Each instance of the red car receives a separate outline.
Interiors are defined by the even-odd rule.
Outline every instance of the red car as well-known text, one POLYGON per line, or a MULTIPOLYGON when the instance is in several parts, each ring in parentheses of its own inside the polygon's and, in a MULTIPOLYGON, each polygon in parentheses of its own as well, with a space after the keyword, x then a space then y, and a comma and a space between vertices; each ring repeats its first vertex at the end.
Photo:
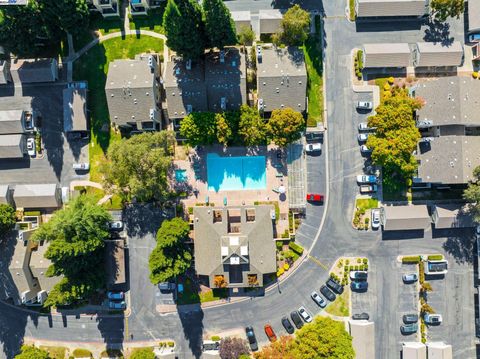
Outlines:
POLYGON ((315 194, 311 193, 306 195, 306 200, 309 202, 319 202, 323 203, 324 201, 324 195, 320 194, 315 194))
POLYGON ((277 340, 277 338, 274 332, 272 326, 268 324, 267 323, 264 327, 265 332, 268 338, 271 342, 273 342, 277 340))

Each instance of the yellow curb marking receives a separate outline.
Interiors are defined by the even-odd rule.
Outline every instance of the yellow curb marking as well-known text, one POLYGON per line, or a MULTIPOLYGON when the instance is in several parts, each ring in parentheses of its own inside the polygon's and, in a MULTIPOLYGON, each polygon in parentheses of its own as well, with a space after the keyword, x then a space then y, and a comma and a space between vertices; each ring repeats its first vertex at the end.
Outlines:
POLYGON ((316 264, 321 267, 325 270, 328 271, 328 267, 326 266, 316 258, 310 255, 309 256, 308 258, 314 262, 316 264))

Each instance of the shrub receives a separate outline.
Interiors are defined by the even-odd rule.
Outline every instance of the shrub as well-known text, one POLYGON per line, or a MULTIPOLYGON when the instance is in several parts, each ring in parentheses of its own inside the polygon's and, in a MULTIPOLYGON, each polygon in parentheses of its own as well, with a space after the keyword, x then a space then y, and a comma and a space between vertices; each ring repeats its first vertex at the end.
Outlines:
POLYGON ((394 81, 394 77, 389 77, 388 79, 388 83, 391 85, 393 85, 394 81))
POLYGON ((429 255, 428 258, 427 256, 428 260, 443 260, 443 255, 439 254, 434 254, 436 255, 429 255))
POLYGON ((286 271, 288 271, 290 267, 288 263, 286 263, 283 265, 283 269, 286 271))
POLYGON ((346 259, 345 264, 348 265, 350 263, 349 259, 346 259))
POLYGON ((362 264, 367 264, 368 263, 368 259, 367 258, 363 258, 362 262, 364 263, 362 264))
POLYGON ((359 258, 357 258, 357 263, 361 263, 361 259, 359 258))
POLYGON ((85 349, 76 349, 72 352, 74 358, 90 358, 92 357, 92 353, 89 351, 85 349))
POLYGON ((386 91, 390 91, 391 87, 388 83, 385 83, 384 87, 383 85, 383 90, 386 91))
POLYGON ((277 250, 281 250, 283 246, 283 242, 281 241, 276 241, 276 246, 277 250))
POLYGON ((188 207, 187 212, 188 210, 188 214, 193 214, 193 207, 188 207))
POLYGON ((172 341, 169 341, 168 344, 169 347, 174 347, 175 345, 176 344, 172 341))
POLYGON ((349 269, 347 265, 344 266, 344 271, 345 273, 348 272, 349 269))
POLYGON ((478 72, 472 72, 472 77, 475 79, 477 79, 479 76, 478 72))
POLYGON ((213 341, 220 341, 221 339, 221 337, 219 336, 212 336, 211 339, 213 341))
POLYGON ((421 262, 417 265, 419 265, 419 281, 422 286, 425 281, 425 275, 424 268, 424 264, 425 263, 421 262))
MULTIPOLYGON (((368 216, 366 219, 365 217, 365 226, 368 228, 370 218, 369 220, 368 216)), ((359 260, 360 262, 360 259, 359 260)))
POLYGON ((302 247, 296 243, 292 241, 290 242, 289 243, 289 248, 300 255, 302 255, 304 250, 303 247, 302 247))
POLYGON ((405 264, 416 264, 420 262, 421 261, 421 257, 419 256, 405 256, 403 257, 402 258, 402 263, 405 264))
POLYGON ((279 268, 277 272, 277 277, 280 277, 284 272, 284 268, 279 268))
POLYGON ((368 264, 365 264, 364 267, 365 269, 364 270, 368 271, 368 264))
POLYGON ((357 271, 359 270, 359 266, 357 265, 356 265, 354 270, 357 271))

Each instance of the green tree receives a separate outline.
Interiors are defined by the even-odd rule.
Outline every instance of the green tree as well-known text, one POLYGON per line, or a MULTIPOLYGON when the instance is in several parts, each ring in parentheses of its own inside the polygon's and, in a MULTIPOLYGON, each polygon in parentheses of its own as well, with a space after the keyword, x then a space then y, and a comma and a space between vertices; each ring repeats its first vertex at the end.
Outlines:
POLYGON ((168 177, 173 155, 173 148, 175 141, 175 134, 171 131, 161 131, 157 132, 150 132, 137 135, 110 144, 107 155, 107 160, 102 163, 100 167, 100 171, 103 176, 103 182, 107 191, 119 193, 123 199, 135 198, 140 201, 157 200, 163 200, 169 192, 169 186, 168 177))
POLYGON ((231 141, 232 137, 233 134, 228 122, 224 114, 218 113, 215 116, 216 125, 217 139, 219 143, 224 145, 225 146, 231 141))
POLYGON ((47 22, 52 23, 61 31, 75 35, 88 31, 89 17, 89 11, 86 0, 37 0, 41 5, 43 10, 43 14, 47 22))
POLYGON ((192 258, 190 251, 185 242, 188 238, 190 228, 189 223, 178 217, 171 220, 164 221, 157 233, 157 245, 151 253, 149 259, 150 279, 153 284, 157 284, 168 280, 185 272, 190 267, 192 258))
POLYGON ((243 25, 240 29, 239 33, 238 34, 239 43, 245 46, 251 46, 253 42, 255 39, 255 33, 251 27, 252 26, 243 25))
POLYGON ((235 45, 237 42, 237 38, 235 24, 228 9, 222 0, 203 0, 203 7, 205 18, 205 30, 208 43, 211 48, 215 47, 221 49, 229 45, 235 45))
POLYGON ((277 109, 273 111, 269 120, 266 126, 266 130, 269 138, 277 145, 283 147, 301 137, 301 133, 305 128, 305 121, 302 114, 290 108, 286 108, 284 109, 277 109))
POLYGON ((108 222, 112 219, 110 215, 103 207, 96 205, 93 198, 83 195, 69 202, 66 207, 55 212, 51 219, 42 225, 33 235, 33 241, 40 241, 44 240, 49 242, 49 246, 44 256, 52 262, 46 273, 47 276, 63 276, 50 293, 44 306, 56 306, 74 302, 79 298, 84 298, 103 286, 105 274, 103 269, 104 255, 104 240, 109 238, 108 222))
POLYGON ((191 145, 209 145, 215 143, 217 139, 216 130, 217 125, 215 113, 207 112, 193 112, 181 120, 180 133, 191 145))
POLYGON ((163 22, 167 39, 167 46, 178 54, 186 59, 199 59, 204 53, 206 42, 202 10, 196 1, 192 0, 168 0, 168 2, 163 17, 163 22))
POLYGON ((15 356, 15 359, 51 359, 47 351, 37 348, 34 346, 27 345, 23 345, 21 348, 21 352, 15 356))
POLYGON ((480 224, 480 166, 477 166, 473 171, 473 177, 472 181, 468 185, 468 187, 464 190, 463 195, 464 199, 469 202, 467 206, 468 212, 472 215, 475 222, 480 224))
POLYGON ((16 217, 14 208, 12 206, 5 204, 0 204, 0 238, 7 234, 14 226, 16 222, 16 217))
POLYGON ((266 133, 265 124, 263 120, 260 116, 257 109, 249 107, 248 105, 242 105, 240 111, 239 134, 243 139, 245 145, 250 146, 254 146, 264 144, 266 140, 266 133))
POLYGON ((443 22, 449 17, 455 17, 458 19, 464 12, 464 0, 431 0, 430 5, 432 15, 435 19, 443 22))
POLYGON ((281 336, 278 340, 273 342, 268 345, 263 347, 262 350, 254 353, 254 358, 257 359, 295 359, 295 358, 292 352, 293 348, 295 344, 294 338, 291 336, 281 336))
POLYGON ((281 30, 279 35, 278 35, 282 42, 288 45, 302 45, 308 37, 310 30, 310 14, 302 8, 297 4, 292 7, 285 13, 281 22, 281 30))
POLYGON ((132 353, 129 358, 132 359, 155 359, 155 354, 154 354, 152 349, 150 348, 142 348, 138 349, 135 349, 132 353))

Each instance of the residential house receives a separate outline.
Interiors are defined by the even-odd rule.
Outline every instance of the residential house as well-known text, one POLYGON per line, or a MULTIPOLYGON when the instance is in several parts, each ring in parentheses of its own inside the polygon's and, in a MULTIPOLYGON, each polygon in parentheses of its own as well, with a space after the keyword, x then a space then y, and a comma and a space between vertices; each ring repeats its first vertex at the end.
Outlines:
POLYGON ((397 206, 391 205, 389 206, 384 206, 381 210, 381 222, 385 231, 408 230, 423 230, 430 226, 432 221, 429 215, 427 205, 401 205, 397 206))
POLYGON ((471 34, 480 34, 480 2, 477 0, 468 0, 467 5, 468 3, 468 33, 471 34))
POLYGON ((22 110, 11 110, 1 111, 0 109, 0 135, 15 134, 21 134, 25 132, 25 128, 24 111, 22 110))
POLYGON ((60 207, 61 203, 61 191, 57 184, 26 184, 24 185, 16 185, 13 194, 13 198, 16 208, 33 209, 55 209, 60 207))
POLYGON ((452 359, 453 357, 452 346, 444 343, 442 342, 432 342, 428 341, 426 345, 428 354, 428 359, 452 359))
POLYGON ((264 275, 276 272, 276 256, 275 243, 273 237, 272 206, 261 205, 261 206, 227 207, 194 207, 194 241, 195 267, 197 274, 211 287, 215 287, 215 278, 223 278, 227 286, 231 288, 258 286, 263 286, 264 275))
POLYGON ((423 67, 427 68, 438 67, 457 67, 462 65, 464 57, 464 51, 462 43, 458 41, 454 41, 450 45, 446 46, 439 42, 416 42, 413 52, 413 65, 416 67, 423 67))
POLYGON ((64 125, 64 130, 66 133, 71 132, 82 132, 84 133, 88 131, 87 122, 87 88, 67 88, 63 90, 64 125))
POLYGON ((130 2, 130 9, 132 16, 139 15, 147 15, 149 10, 161 6, 161 4, 165 2, 167 0, 129 0, 130 2))
POLYGON ((429 10, 429 0, 355 0, 355 10, 357 19, 362 20, 363 18, 368 19, 376 18, 381 20, 382 18, 391 20, 392 18, 399 19, 404 18, 408 19, 415 18, 420 18, 428 14, 429 10))
POLYGON ((58 64, 56 59, 52 58, 41 58, 39 59, 12 59, 10 66, 11 77, 15 83, 30 83, 55 82, 58 78, 58 64))
POLYGON ((9 134, 7 135, 0 135, 0 159, 7 159, 22 158, 27 153, 26 148, 26 137, 22 134, 9 134))
POLYGON ((101 13, 104 18, 115 17, 120 17, 120 11, 119 4, 118 0, 86 0, 88 6, 91 11, 95 11, 101 13))
POLYGON ((259 23, 259 28, 260 34, 273 34, 277 32, 281 29, 281 22, 283 18, 283 11, 279 9, 262 9, 258 11, 259 23))
POLYGON ((107 277, 107 288, 111 290, 124 290, 123 286, 126 284, 125 259, 125 247, 124 240, 123 239, 119 240, 105 240, 105 262, 107 277))
POLYGON ((117 127, 136 131, 155 130, 162 126, 160 107, 160 71, 156 56, 152 55, 139 55, 135 59, 117 60, 110 62, 105 88, 111 123, 117 127))
POLYGON ((426 346, 424 343, 418 342, 405 342, 402 346, 402 359, 427 359, 426 352, 426 346))
POLYGON ((251 28, 251 12, 249 11, 232 11, 231 14, 233 20, 235 24, 236 30, 238 34, 244 27, 251 28))
POLYGON ((464 228, 474 227, 474 223, 471 215, 468 211, 468 207, 464 204, 438 204, 432 206, 432 219, 436 229, 464 228))
POLYGON ((372 44, 363 44, 363 62, 364 68, 405 68, 411 65, 411 54, 409 45, 406 43, 372 43, 372 44))
POLYGON ((265 48, 257 47, 257 77, 258 107, 260 111, 268 114, 276 109, 291 108, 296 111, 305 113, 307 104, 306 89, 307 91, 307 76, 303 51, 296 47, 289 47, 284 49, 276 48, 265 48))
POLYGON ((348 320, 350 334, 352 337, 352 345, 354 349, 356 359, 368 359, 375 358, 375 330, 374 323, 366 320, 348 320))
POLYGON ((9 62, 5 60, 0 60, 0 85, 3 85, 8 83, 12 81, 10 71, 10 62, 9 62))

